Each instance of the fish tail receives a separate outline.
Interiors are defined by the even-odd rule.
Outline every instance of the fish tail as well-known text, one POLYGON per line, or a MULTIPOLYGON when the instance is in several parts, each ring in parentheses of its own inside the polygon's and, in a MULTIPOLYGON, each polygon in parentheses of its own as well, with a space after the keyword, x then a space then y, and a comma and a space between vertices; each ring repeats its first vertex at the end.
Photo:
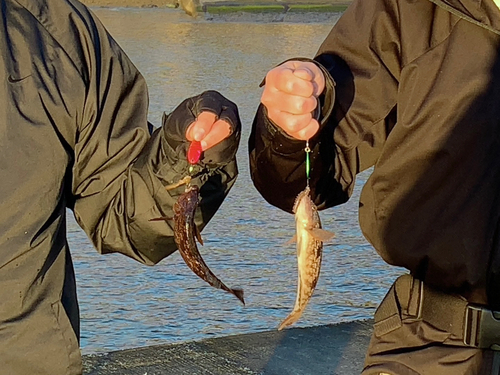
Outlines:
POLYGON ((241 289, 230 289, 231 293, 237 297, 243 304, 244 305, 245 305, 244 296, 244 291, 241 289))
POLYGON ((278 331, 280 331, 284 328, 293 324, 299 319, 302 314, 302 311, 298 310, 295 310, 291 312, 280 325, 278 328, 278 331))

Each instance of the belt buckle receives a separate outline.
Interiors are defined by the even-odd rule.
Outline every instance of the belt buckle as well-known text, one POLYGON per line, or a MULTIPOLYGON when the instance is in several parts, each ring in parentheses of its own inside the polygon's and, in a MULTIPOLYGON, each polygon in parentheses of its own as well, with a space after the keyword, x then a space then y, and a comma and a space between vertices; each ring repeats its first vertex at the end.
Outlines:
POLYGON ((466 309, 464 329, 464 343, 469 346, 485 349, 500 351, 500 312, 494 311, 484 308, 472 305, 468 305, 466 309))

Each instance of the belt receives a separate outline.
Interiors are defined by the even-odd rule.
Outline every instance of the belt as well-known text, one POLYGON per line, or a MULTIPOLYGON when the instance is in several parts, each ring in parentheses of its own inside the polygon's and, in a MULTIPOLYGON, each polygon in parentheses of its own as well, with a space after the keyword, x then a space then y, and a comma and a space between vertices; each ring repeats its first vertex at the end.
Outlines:
POLYGON ((448 294, 429 287, 420 281, 407 274, 399 277, 394 284, 375 313, 375 320, 374 333, 378 335, 391 331, 401 326, 401 314, 420 319, 436 328, 449 333, 463 341, 464 345, 470 347, 500 351, 500 312, 490 310, 484 307, 469 304, 467 300, 461 296, 448 294))

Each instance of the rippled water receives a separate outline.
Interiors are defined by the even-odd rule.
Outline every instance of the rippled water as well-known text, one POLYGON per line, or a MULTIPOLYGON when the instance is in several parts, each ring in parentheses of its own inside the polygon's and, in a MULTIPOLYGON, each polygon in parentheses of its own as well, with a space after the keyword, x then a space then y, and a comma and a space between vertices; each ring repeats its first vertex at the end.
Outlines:
MULTIPOLYGON (((171 110, 184 99, 208 89, 218 90, 239 105, 243 126, 242 141, 238 156, 241 175, 221 208, 203 232, 205 243, 200 249, 208 265, 228 286, 244 288, 247 305, 243 307, 234 296, 210 287, 191 272, 177 252, 154 267, 144 266, 121 255, 98 255, 70 215, 69 222, 69 240, 75 264, 82 321, 82 352, 86 354, 156 344, 172 343, 218 336, 275 329, 294 306, 297 280, 295 246, 282 246, 294 233, 293 216, 268 205, 252 186, 248 172, 247 142, 251 122, 261 94, 259 84, 268 70, 288 57, 313 55, 339 15, 304 15, 279 22, 274 19, 233 15, 231 19, 192 20, 177 10, 149 9, 93 9, 146 78, 150 92, 150 122, 159 124, 162 112, 171 110)), ((359 177, 353 199, 345 205, 321 212, 323 226, 336 232, 336 238, 325 246, 321 277, 316 290, 304 314, 296 326, 303 327, 371 317, 375 307, 401 270, 385 265, 363 238, 357 222, 357 199, 360 188, 367 177, 366 173, 359 177)))

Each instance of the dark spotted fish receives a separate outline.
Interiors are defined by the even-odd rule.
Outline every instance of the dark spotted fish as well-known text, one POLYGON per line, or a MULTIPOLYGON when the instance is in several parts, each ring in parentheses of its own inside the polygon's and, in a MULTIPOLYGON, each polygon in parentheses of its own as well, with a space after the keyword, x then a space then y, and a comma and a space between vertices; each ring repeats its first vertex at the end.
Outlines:
POLYGON ((296 302, 293 310, 281 324, 277 330, 280 330, 295 323, 301 316, 313 293, 319 277, 322 258, 322 254, 323 242, 332 238, 334 233, 321 229, 320 218, 315 205, 310 197, 310 188, 306 187, 297 197, 294 204, 293 211, 295 215, 296 227, 296 234, 291 241, 296 240, 297 244, 298 274, 298 286, 296 302))
POLYGON ((213 287, 224 290, 234 295, 244 304, 243 290, 229 288, 217 278, 205 263, 197 247, 195 236, 202 245, 203 243, 200 233, 194 222, 195 211, 199 203, 199 188, 195 185, 187 187, 185 192, 180 196, 174 206, 174 237, 180 253, 185 262, 194 273, 213 287))

